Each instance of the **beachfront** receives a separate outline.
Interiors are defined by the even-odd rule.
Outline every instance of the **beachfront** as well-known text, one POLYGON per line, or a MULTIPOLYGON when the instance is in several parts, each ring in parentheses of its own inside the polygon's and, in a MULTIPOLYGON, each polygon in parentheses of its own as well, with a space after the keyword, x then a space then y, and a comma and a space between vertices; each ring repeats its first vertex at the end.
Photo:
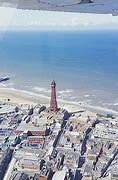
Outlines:
MULTIPOLYGON (((43 104, 47 106, 49 106, 50 96, 43 94, 45 95, 38 93, 40 94, 34 94, 33 92, 29 92, 24 90, 20 90, 12 88, 7 88, 1 87, 0 90, 0 99, 5 101, 7 102, 9 98, 11 102, 21 104, 37 104, 35 103, 43 104)), ((106 108, 95 106, 91 106, 87 104, 84 103, 67 100, 58 99, 59 106, 68 109, 68 111, 75 110, 75 111, 79 108, 77 107, 84 108, 85 108, 91 112, 97 113, 95 112, 102 113, 113 113, 117 116, 118 116, 118 112, 114 110, 106 108)))
POLYGON ((71 179, 72 177, 76 180, 79 178, 83 180, 90 179, 93 177, 105 180, 112 180, 112 178, 117 172, 115 170, 117 165, 118 145, 117 129, 118 125, 118 117, 113 112, 113 114, 103 111, 103 114, 99 114, 99 110, 90 111, 82 105, 65 101, 59 101, 56 97, 56 86, 55 82, 51 82, 51 97, 39 96, 35 96, 31 93, 24 92, 19 90, 3 88, 0 89, 0 102, 1 106, 0 111, 0 136, 1 158, 4 153, 4 162, 2 157, 0 160, 2 173, 0 177, 5 180, 12 180, 16 178, 35 179, 63 180, 66 178, 71 179), (7 165, 5 167, 3 162, 7 165))

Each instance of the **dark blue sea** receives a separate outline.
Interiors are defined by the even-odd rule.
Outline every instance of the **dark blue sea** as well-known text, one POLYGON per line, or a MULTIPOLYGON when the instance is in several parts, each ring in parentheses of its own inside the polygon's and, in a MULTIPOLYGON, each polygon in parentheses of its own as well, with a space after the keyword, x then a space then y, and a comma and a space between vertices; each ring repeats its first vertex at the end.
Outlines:
POLYGON ((118 111, 118 31, 112 30, 111 31, 93 30, 84 31, 80 30, 80 31, 33 31, 25 32, 27 31, 16 32, 14 31, 0 32, 0 75, 3 76, 5 75, 10 77, 12 79, 8 82, 0 84, 3 87, 13 87, 17 89, 25 90, 36 93, 45 93, 46 95, 49 93, 50 85, 50 81, 54 78, 57 84, 57 94, 59 99, 67 99, 78 102, 81 101, 89 104, 108 108, 113 109, 118 111))

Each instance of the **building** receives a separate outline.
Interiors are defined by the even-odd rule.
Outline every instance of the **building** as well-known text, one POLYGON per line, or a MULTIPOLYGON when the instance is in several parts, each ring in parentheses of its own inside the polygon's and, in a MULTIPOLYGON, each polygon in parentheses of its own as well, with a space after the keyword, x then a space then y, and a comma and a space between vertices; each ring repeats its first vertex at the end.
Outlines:
MULTIPOLYGON (((92 165, 90 164, 86 164, 85 168, 84 169, 84 177, 90 177, 92 176, 92 165)), ((88 178, 88 179, 89 179, 90 178, 88 178)))
POLYGON ((19 160, 18 165, 19 167, 25 169, 23 168, 37 171, 41 170, 40 169, 40 163, 38 157, 34 156, 36 157, 27 156, 23 157, 23 158, 19 160))
POLYGON ((31 146, 40 147, 40 149, 43 145, 45 141, 45 138, 42 136, 43 137, 39 136, 29 136, 27 139, 30 147, 31 146))
POLYGON ((118 164, 116 164, 114 168, 113 167, 110 173, 110 180, 118 180, 118 164))
POLYGON ((50 107, 50 111, 54 112, 57 111, 57 106, 56 93, 56 84, 54 80, 53 80, 51 84, 51 96, 50 107))
POLYGON ((37 126, 31 122, 27 123, 24 121, 22 121, 16 129, 15 131, 16 135, 21 135, 22 133, 22 136, 26 138, 27 137, 30 135, 35 136, 45 136, 46 134, 46 128, 44 124, 41 124, 37 126))
POLYGON ((27 174, 26 174, 22 172, 17 172, 13 174, 12 179, 15 180, 28 180, 29 179, 27 174))
POLYGON ((65 180, 66 178, 66 168, 65 170, 57 171, 55 173, 52 178, 52 180, 60 180, 58 179, 62 180, 65 180))
POLYGON ((36 175, 34 178, 34 180, 47 180, 47 178, 43 176, 38 175, 40 176, 36 175))
POLYGON ((37 136, 30 136, 26 139, 28 139, 28 142, 33 143, 37 143, 44 142, 45 138, 42 136, 43 137, 37 136))

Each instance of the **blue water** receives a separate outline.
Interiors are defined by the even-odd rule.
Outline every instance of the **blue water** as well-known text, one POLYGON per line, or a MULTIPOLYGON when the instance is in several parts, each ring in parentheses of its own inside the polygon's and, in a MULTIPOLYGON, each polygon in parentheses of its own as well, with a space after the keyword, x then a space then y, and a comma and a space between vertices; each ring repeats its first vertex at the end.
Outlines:
MULTIPOLYGON (((118 109, 117 102, 118 104, 118 31, 94 31, 81 31, 47 32, 49 31, 41 32, 34 31, 32 32, 5 32, 7 33, 0 32, 0 69, 1 75, 5 74, 10 76, 15 88, 31 90, 31 87, 42 87, 48 89, 50 88, 50 80, 54 77, 57 83, 57 87, 58 91, 69 89, 74 90, 72 99, 72 91, 70 95, 71 99, 79 101, 80 100, 89 101, 87 102, 116 109, 118 109)), ((65 94, 65 98, 69 98, 69 92, 67 97, 65 94)))

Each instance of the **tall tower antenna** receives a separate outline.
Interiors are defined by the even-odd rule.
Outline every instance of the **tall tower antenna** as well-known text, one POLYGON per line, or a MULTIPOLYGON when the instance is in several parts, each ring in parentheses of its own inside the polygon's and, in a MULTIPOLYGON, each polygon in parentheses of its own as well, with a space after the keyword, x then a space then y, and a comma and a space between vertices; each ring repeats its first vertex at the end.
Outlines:
POLYGON ((57 106, 56 93, 56 84, 53 78, 53 81, 51 83, 51 96, 50 107, 50 111, 54 111, 53 112, 57 111, 57 106))

